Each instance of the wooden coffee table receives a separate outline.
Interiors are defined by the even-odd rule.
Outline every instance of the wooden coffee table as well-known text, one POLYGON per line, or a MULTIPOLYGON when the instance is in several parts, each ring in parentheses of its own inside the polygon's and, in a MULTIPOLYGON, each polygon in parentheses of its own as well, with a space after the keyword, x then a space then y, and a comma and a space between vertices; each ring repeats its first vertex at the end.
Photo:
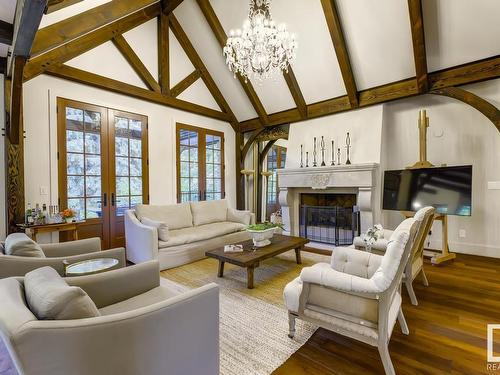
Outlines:
POLYGON ((225 262, 242 267, 247 268, 247 287, 252 290, 254 286, 254 271, 259 265, 261 261, 291 250, 295 250, 297 264, 301 264, 300 250, 310 241, 305 238, 281 235, 275 234, 271 240, 271 244, 254 250, 252 239, 241 243, 245 251, 237 253, 225 253, 223 247, 208 251, 204 255, 219 260, 218 278, 223 276, 225 262))

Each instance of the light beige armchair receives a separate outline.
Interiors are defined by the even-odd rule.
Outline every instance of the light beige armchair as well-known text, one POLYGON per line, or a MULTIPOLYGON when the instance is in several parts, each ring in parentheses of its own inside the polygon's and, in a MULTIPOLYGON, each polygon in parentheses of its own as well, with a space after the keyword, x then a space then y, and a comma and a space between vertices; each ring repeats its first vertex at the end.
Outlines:
POLYGON ((401 307, 401 285, 404 269, 409 259, 418 223, 413 218, 404 220, 389 239, 386 254, 382 256, 349 248, 336 247, 332 253, 331 264, 321 263, 303 269, 300 276, 286 286, 284 292, 285 303, 289 312, 289 336, 293 337, 295 333, 295 319, 299 318, 340 334, 378 347, 386 374, 395 374, 389 353, 388 346, 395 323, 397 319, 404 334, 409 332, 401 307))
MULTIPOLYGON (((114 268, 120 268, 125 267, 126 263, 125 248, 120 248, 105 250, 101 250, 101 240, 98 238, 91 238, 74 241, 49 244, 35 244, 41 251, 39 256, 29 256, 5 255, 3 246, 0 246, 0 278, 18 276, 22 276, 31 271, 40 267, 49 266, 55 269, 59 274, 63 276, 65 267, 62 261, 66 260, 70 263, 73 263, 85 260, 99 258, 113 258, 118 260, 118 264, 114 268)), ((32 242, 26 235, 26 239, 32 242)))
POLYGON ((0 333, 20 374, 39 375, 108 375, 112 374, 131 375, 141 374, 156 375, 175 375, 180 374, 203 375, 217 375, 219 371, 219 310, 218 287, 212 284, 184 292, 161 284, 159 273, 159 265, 156 260, 129 267, 98 274, 64 279, 69 285, 81 287, 97 306, 100 316, 69 320, 38 320, 26 304, 24 285, 24 278, 9 278, 0 280, 0 298, 2 305, 0 312, 0 333))

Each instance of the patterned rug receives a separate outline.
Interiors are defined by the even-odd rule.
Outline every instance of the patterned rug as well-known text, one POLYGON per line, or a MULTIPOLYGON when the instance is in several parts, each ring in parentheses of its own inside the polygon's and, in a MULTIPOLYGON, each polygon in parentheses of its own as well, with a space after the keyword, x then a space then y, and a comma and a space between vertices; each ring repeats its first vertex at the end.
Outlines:
POLYGON ((295 264, 295 255, 293 251, 265 261, 255 270, 255 289, 246 289, 246 270, 226 263, 223 279, 217 277, 218 262, 210 258, 169 270, 164 271, 160 274, 167 280, 191 288, 214 282, 220 286, 220 375, 268 375, 281 365, 310 338, 316 329, 313 325, 298 320, 294 339, 288 338, 288 318, 282 295, 285 285, 299 275, 302 268, 319 262, 330 262, 328 257, 310 253, 302 253, 302 265, 295 264))

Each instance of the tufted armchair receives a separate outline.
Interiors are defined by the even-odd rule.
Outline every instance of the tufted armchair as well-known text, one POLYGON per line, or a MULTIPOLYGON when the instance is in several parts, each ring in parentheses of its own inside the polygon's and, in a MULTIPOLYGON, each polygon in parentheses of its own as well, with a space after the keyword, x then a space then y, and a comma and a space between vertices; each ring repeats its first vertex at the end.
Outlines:
POLYGON ((293 337, 295 333, 295 319, 299 318, 346 336, 377 347, 381 356, 386 374, 395 374, 388 350, 388 345, 396 320, 398 320, 404 335, 409 333, 401 307, 401 283, 404 269, 410 256, 418 224, 415 219, 411 218, 402 222, 388 240, 387 250, 383 256, 350 248, 336 247, 332 253, 331 264, 321 263, 303 269, 300 276, 286 286, 284 292, 285 303, 289 312, 289 336, 293 337))

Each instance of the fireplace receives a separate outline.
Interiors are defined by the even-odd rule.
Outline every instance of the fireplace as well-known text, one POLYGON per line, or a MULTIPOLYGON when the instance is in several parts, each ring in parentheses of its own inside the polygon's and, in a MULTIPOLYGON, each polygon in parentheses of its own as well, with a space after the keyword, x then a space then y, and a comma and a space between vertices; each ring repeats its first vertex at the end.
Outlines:
POLYGON ((360 223, 359 211, 356 206, 357 194, 328 194, 304 193, 300 195, 299 218, 299 236, 310 239, 311 241, 339 246, 344 246, 351 245, 355 236, 359 235, 360 223))

